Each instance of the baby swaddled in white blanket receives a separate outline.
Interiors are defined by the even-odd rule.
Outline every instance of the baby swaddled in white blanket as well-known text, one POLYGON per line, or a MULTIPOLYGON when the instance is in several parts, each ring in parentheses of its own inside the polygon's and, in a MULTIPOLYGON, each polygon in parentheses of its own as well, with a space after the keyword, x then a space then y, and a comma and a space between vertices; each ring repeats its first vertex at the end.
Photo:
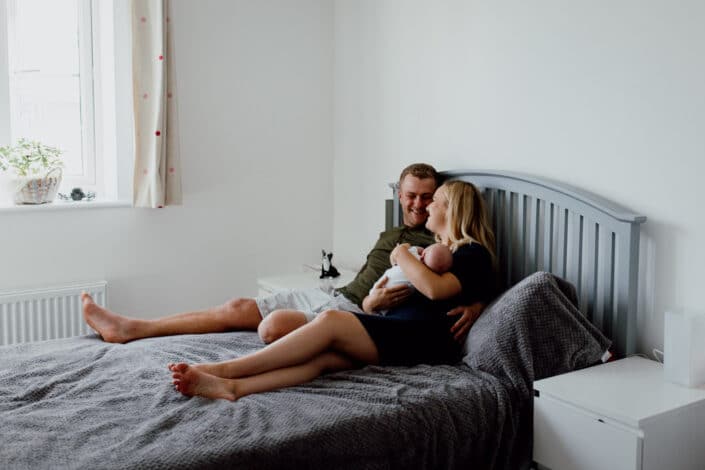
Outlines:
MULTIPOLYGON (((409 252, 415 257, 424 263, 430 269, 439 274, 447 272, 452 267, 452 254, 449 248, 445 245, 439 243, 435 243, 425 248, 426 249, 416 246, 409 247, 409 252)), ((414 290, 414 287, 398 265, 394 265, 385 271, 378 281, 375 283, 370 292, 386 277, 388 279, 386 287, 391 287, 396 285, 405 284, 414 290)), ((379 312, 381 315, 385 315, 388 311, 384 310, 379 312)))

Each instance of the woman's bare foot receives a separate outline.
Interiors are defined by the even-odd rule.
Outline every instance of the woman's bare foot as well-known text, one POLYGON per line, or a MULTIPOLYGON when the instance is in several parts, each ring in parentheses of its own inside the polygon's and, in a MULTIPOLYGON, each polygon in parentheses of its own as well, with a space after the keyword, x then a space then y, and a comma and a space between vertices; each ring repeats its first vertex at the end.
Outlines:
MULTIPOLYGON (((217 363, 203 363, 199 364, 192 364, 188 366, 194 368, 204 373, 218 377, 223 378, 233 378, 227 376, 224 371, 223 366, 217 363)), ((177 363, 169 363, 168 365, 169 371, 176 372, 177 363)))
POLYGON ((173 373, 173 383, 177 391, 186 396, 194 396, 196 395, 214 399, 226 399, 232 401, 237 399, 234 386, 234 381, 211 375, 185 363, 169 364, 169 368, 173 373))
POLYGON ((82 292, 81 297, 83 308, 83 316, 88 325, 101 335, 104 341, 114 343, 125 343, 135 338, 134 333, 135 329, 133 324, 134 320, 116 314, 96 304, 89 294, 82 292))

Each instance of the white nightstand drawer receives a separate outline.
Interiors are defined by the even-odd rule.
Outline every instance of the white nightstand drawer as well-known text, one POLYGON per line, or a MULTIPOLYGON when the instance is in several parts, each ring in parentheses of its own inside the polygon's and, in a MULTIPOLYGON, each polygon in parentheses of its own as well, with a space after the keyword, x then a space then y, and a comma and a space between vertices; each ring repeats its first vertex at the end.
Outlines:
POLYGON ((682 387, 665 381, 662 364, 639 357, 631 357, 536 381, 533 386, 538 393, 534 398, 534 460, 543 466, 551 467, 555 470, 577 469, 702 470, 705 457, 705 386, 692 388, 682 387))
POLYGON ((603 417, 591 414, 573 406, 556 400, 549 396, 540 395, 534 399, 534 451, 533 460, 542 465, 554 470, 585 470, 604 469, 619 470, 624 469, 641 470, 642 440, 637 431, 625 427, 617 423, 611 422, 603 417))

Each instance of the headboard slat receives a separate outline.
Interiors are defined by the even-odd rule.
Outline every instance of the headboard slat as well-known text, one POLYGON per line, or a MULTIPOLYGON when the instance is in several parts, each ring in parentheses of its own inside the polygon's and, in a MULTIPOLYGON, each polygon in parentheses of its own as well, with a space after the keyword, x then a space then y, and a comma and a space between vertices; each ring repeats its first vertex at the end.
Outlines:
POLYGON ((527 230, 526 261, 524 269, 524 272, 534 272, 537 270, 538 262, 538 235, 539 229, 538 211, 537 207, 538 199, 536 198, 526 197, 527 204, 526 208, 527 218, 527 230))
POLYGON ((597 239, 596 224, 589 219, 584 221, 584 258, 583 269, 581 279, 581 296, 580 301, 581 309, 586 315, 588 319, 592 320, 594 312, 596 275, 597 271, 596 261, 597 257, 596 243, 597 239))
POLYGON ((552 266, 553 244, 553 205, 549 202, 542 200, 543 212, 543 264, 541 268, 544 271, 550 271, 550 267, 552 266))
POLYGON ((610 277, 611 276, 610 267, 611 263, 609 251, 608 235, 606 229, 598 224, 597 227, 598 234, 596 242, 597 248, 596 264, 597 268, 597 274, 596 296, 593 323, 599 328, 604 331, 605 325, 604 323, 605 313, 609 308, 608 301, 609 286, 611 282, 610 277))
POLYGON ((577 291, 578 298, 580 298, 581 288, 581 253, 582 231, 582 224, 580 215, 568 210, 566 216, 566 258, 565 256, 566 271, 565 278, 574 279, 575 286, 577 291))
POLYGON ((554 238, 556 245, 553 268, 551 272, 565 278, 566 276, 567 252, 567 210, 564 208, 557 205, 555 207, 556 224, 554 224, 556 232, 554 238))
POLYGON ((514 267, 514 260, 518 258, 515 247, 515 227, 513 214, 514 208, 512 193, 511 191, 504 191, 504 217, 505 221, 504 226, 504 243, 506 243, 506 259, 503 260, 506 267, 505 277, 505 282, 508 286, 512 284, 512 274, 514 267))

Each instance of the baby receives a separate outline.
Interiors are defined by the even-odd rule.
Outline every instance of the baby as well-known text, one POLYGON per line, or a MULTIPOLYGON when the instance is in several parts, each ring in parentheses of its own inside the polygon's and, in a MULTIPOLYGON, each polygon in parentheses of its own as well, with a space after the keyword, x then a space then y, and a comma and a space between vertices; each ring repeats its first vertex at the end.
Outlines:
MULTIPOLYGON (((442 274, 448 271, 452 265, 452 254, 450 250, 447 246, 440 243, 436 243, 424 248, 413 246, 409 248, 409 252, 415 257, 421 261, 430 269, 438 274, 442 274)), ((371 290, 370 293, 384 277, 389 278, 385 287, 389 287, 401 284, 405 284, 414 290, 414 286, 408 280, 399 266, 395 265, 385 271, 378 281, 376 281, 371 290)), ((385 315, 387 311, 379 311, 380 315, 385 315)))

